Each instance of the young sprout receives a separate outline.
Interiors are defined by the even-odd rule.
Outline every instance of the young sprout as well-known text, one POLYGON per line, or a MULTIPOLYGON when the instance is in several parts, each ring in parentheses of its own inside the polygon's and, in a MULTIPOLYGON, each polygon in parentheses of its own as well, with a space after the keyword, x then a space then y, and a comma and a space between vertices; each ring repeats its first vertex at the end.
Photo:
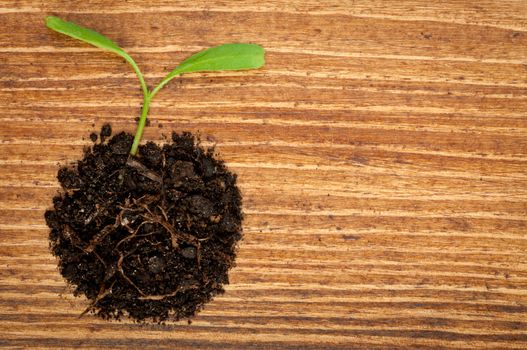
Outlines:
POLYGON ((143 94, 143 104, 141 114, 132 146, 130 150, 130 155, 136 155, 146 122, 148 114, 150 103, 152 99, 162 87, 166 85, 171 79, 183 73, 210 71, 242 70, 249 69, 256 69, 261 67, 265 64, 264 55, 264 50, 261 46, 254 44, 240 44, 236 43, 219 45, 200 52, 188 58, 173 70, 153 89, 149 90, 147 85, 141 72, 134 60, 121 48, 111 40, 103 35, 87 28, 82 27, 71 22, 67 22, 57 17, 49 16, 46 19, 46 24, 48 28, 71 37, 85 42, 102 49, 110 51, 122 57, 131 65, 139 80, 143 94))

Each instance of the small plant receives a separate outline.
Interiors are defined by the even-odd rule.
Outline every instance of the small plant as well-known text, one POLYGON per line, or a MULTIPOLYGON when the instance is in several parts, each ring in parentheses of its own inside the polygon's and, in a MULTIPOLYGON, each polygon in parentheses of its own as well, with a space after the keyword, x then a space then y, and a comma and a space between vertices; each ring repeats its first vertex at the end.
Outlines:
MULTIPOLYGON (((237 245, 242 238, 242 195, 236 184, 237 177, 215 153, 213 148, 204 149, 190 132, 172 133, 171 140, 161 145, 151 142, 140 145, 152 98, 172 79, 183 73, 261 68, 264 63, 264 49, 255 44, 226 44, 207 49, 186 59, 150 90, 136 62, 121 48, 108 38, 94 31, 54 17, 46 17, 46 25, 53 30, 119 55, 131 65, 139 80, 144 97, 141 114, 135 136, 122 131, 110 138, 112 132, 109 124, 105 124, 100 132, 101 142, 85 149, 84 156, 73 165, 59 168, 57 178, 63 191, 53 198, 53 207, 46 211, 45 218, 49 229, 50 251, 57 257, 60 273, 73 288, 75 295, 84 295, 90 302, 84 313, 92 312, 105 319, 119 319, 127 316, 135 320, 160 322, 192 317, 217 295, 224 292, 223 285, 229 283, 228 272, 235 264, 237 245)), ((95 144, 98 136, 94 133, 90 137, 95 144)))
POLYGON ((57 17, 49 16, 45 19, 47 27, 53 30, 102 49, 110 51, 122 57, 131 65, 139 80, 143 94, 143 106, 132 146, 130 150, 130 155, 136 155, 146 122, 151 101, 156 94, 173 78, 183 73, 210 71, 243 70, 261 68, 264 64, 264 50, 261 46, 254 44, 241 44, 235 43, 219 45, 200 52, 188 58, 173 70, 153 89, 149 90, 142 73, 132 57, 110 39, 103 35, 90 29, 82 27, 74 23, 65 21, 57 17))

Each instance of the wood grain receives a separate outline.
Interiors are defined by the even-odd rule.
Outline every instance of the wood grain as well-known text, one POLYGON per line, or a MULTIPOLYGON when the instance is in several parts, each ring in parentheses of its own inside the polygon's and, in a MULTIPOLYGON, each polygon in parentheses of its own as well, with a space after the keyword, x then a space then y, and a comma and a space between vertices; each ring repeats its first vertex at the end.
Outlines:
POLYGON ((0 347, 11 348, 268 349, 527 348, 527 2, 520 0, 482 1, 364 0, 288 1, 266 0, 218 1, 70 1, 0 0, 0 197, 0 347), (152 106, 152 126, 146 130, 146 139, 162 142, 174 130, 200 132, 205 144, 216 144, 221 155, 238 175, 244 195, 245 236, 226 294, 215 299, 191 324, 177 323, 164 326, 105 322, 90 316, 78 318, 87 303, 71 296, 49 252, 43 213, 58 189, 55 175, 59 164, 69 164, 79 157, 91 131, 110 121, 115 129, 132 131, 142 98, 134 74, 119 58, 50 32, 43 26, 44 15, 58 15, 104 32, 135 56, 151 85, 183 58, 202 48, 226 42, 256 42, 267 48, 267 65, 260 71, 188 75, 175 81, 157 96, 152 106))

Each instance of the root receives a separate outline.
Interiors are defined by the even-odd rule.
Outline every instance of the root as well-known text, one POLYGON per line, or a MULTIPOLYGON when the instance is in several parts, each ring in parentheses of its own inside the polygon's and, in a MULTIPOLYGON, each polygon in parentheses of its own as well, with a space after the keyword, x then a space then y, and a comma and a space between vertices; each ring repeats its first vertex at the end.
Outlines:
POLYGON ((111 224, 106 226, 97 234, 93 237, 89 244, 85 249, 85 251, 89 253, 93 252, 97 245, 109 234, 115 231, 115 230, 121 223, 120 215, 118 215, 114 224, 111 224))
POLYGON ((151 221, 143 221, 136 229, 132 231, 132 230, 130 227, 126 226, 131 233, 132 234, 122 239, 115 245, 115 249, 116 249, 123 243, 131 239, 136 236, 137 233, 142 226, 148 223, 154 223, 151 221))
POLYGON ((168 220, 169 220, 167 215, 165 211, 162 207, 158 205, 157 207, 161 212, 166 222, 168 222, 168 220))
MULTIPOLYGON (((81 317, 95 307, 97 303, 109 294, 116 280, 114 280, 111 286, 107 289, 103 286, 118 272, 124 280, 139 293, 138 300, 161 300, 174 296, 178 293, 198 288, 198 285, 192 285, 178 288, 172 293, 160 295, 149 295, 136 285, 132 279, 126 274, 123 268, 125 258, 133 254, 135 249, 129 252, 122 252, 118 249, 126 242, 129 241, 135 237, 152 235, 161 231, 150 232, 142 235, 138 234, 142 227, 147 224, 156 224, 162 226, 170 235, 173 248, 177 248, 180 242, 192 245, 196 247, 196 259, 198 267, 200 269, 201 253, 201 241, 207 241, 210 237, 199 239, 187 233, 179 231, 170 223, 166 210, 161 205, 156 205, 155 209, 151 209, 151 205, 159 200, 159 196, 146 195, 138 199, 126 200, 123 206, 119 207, 120 211, 116 216, 114 223, 107 225, 94 236, 87 245, 80 241, 75 233, 69 226, 64 229, 65 237, 75 246, 88 254, 94 254, 106 268, 105 278, 101 284, 99 294, 80 316, 81 317), (130 234, 118 241, 114 248, 118 255, 118 260, 116 265, 108 266, 100 257, 95 250, 100 243, 109 235, 118 230, 121 226, 127 229, 130 234), (126 212, 136 213, 144 220, 136 227, 132 228, 129 224, 131 224, 125 216, 126 212)), ((162 182, 161 178, 133 159, 129 159, 127 165, 131 166, 144 176, 154 181, 162 182)))
POLYGON ((78 318, 81 318, 87 313, 94 308, 97 303, 101 300, 108 295, 112 293, 112 289, 114 284, 115 284, 115 280, 110 286, 109 288, 105 288, 104 286, 104 282, 101 284, 99 292, 97 296, 84 311, 80 314, 78 318))
POLYGON ((147 296, 146 295, 130 278, 125 274, 123 269, 122 267, 125 256, 120 253, 119 255, 119 259, 117 264, 118 270, 124 279, 133 287, 143 296, 147 296))
POLYGON ((173 292, 168 294, 158 295, 148 295, 141 297, 137 298, 140 300, 162 300, 168 297, 170 297, 174 296, 178 293, 190 290, 196 289, 200 286, 198 285, 192 285, 188 286, 182 287, 177 288, 177 290, 173 292))

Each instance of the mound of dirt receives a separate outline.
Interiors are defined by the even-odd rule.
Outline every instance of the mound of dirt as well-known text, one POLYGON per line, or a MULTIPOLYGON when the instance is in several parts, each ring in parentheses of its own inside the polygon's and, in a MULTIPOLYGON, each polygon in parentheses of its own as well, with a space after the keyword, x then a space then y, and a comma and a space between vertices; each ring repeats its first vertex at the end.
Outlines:
POLYGON ((234 266, 237 243, 242 237, 241 195, 236 185, 236 176, 227 170, 223 162, 215 157, 212 149, 204 150, 190 133, 172 134, 172 143, 159 146, 151 142, 141 146, 137 158, 128 155, 134 136, 123 132, 111 138, 111 127, 105 124, 100 135, 101 142, 86 150, 83 158, 73 167, 60 168, 58 178, 63 189, 62 193, 53 199, 53 208, 45 213, 46 223, 52 229, 49 236, 51 251, 58 258, 60 272, 74 288, 74 295, 85 295, 91 302, 85 312, 93 312, 106 319, 119 319, 124 316, 140 321, 159 322, 191 317, 216 295, 223 292, 223 285, 228 283, 228 270, 234 266))

